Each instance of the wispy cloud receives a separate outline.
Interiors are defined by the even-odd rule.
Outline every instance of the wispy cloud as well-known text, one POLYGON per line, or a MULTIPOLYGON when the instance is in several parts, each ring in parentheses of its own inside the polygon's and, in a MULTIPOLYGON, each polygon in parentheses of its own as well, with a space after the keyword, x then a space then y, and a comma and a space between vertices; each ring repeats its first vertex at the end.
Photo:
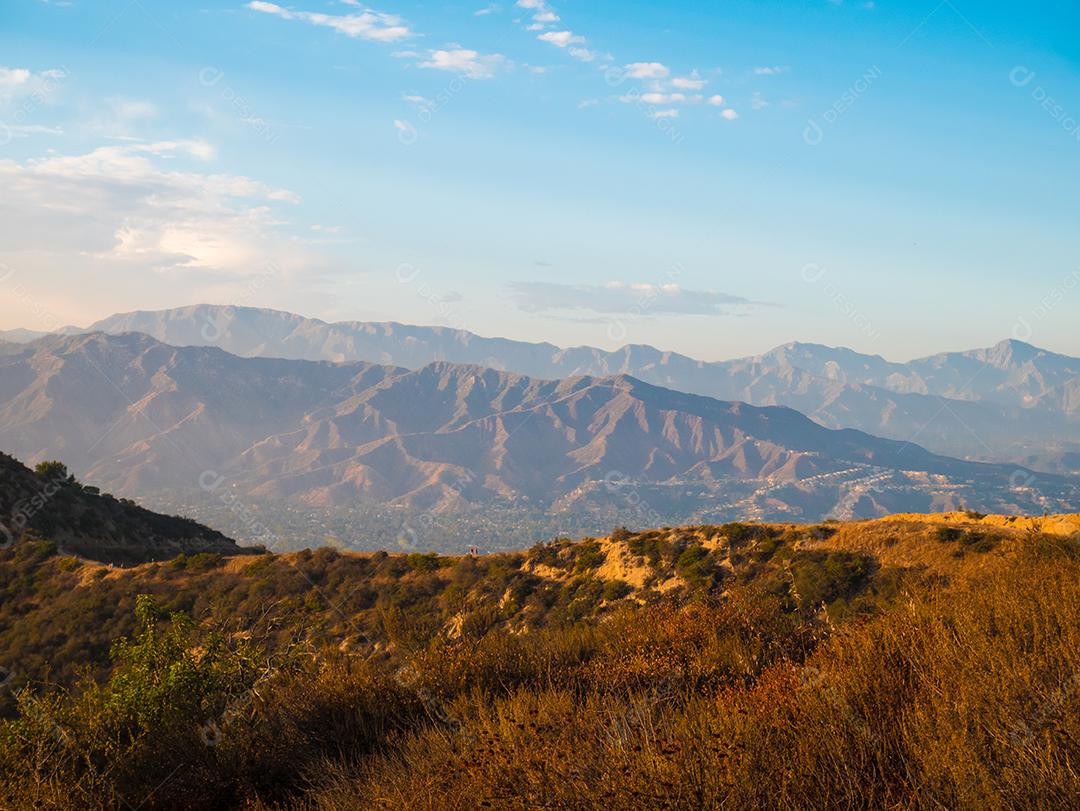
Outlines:
POLYGON ((632 63, 625 66, 626 77, 635 79, 663 79, 670 75, 670 69, 662 63, 656 62, 641 62, 637 63, 632 63))
POLYGON ((251 10, 277 16, 286 20, 300 20, 314 25, 329 27, 349 37, 378 41, 395 41, 413 36, 413 32, 397 16, 369 10, 341 15, 292 10, 273 3, 254 0, 245 6, 251 10))
POLYGON ((572 31, 566 30, 562 31, 553 31, 540 34, 537 38, 538 40, 549 43, 561 48, 565 48, 574 44, 584 44, 586 41, 585 37, 573 33, 572 31))
POLYGON ((671 80, 671 86, 677 89, 684 90, 699 90, 703 88, 708 84, 707 80, 703 79, 695 69, 690 75, 681 77, 676 77, 671 80))
POLYGON ((499 54, 484 55, 474 50, 456 48, 445 50, 434 50, 429 52, 428 57, 419 63, 419 67, 423 68, 447 71, 461 74, 473 79, 489 79, 493 77, 501 66, 505 65, 507 61, 505 57, 499 54))
POLYGON ((84 154, 46 157, 22 162, 0 160, 0 184, 6 190, 0 202, 0 242, 6 251, 46 252, 57 266, 75 266, 88 260, 162 270, 210 270, 228 274, 246 274, 274 259, 296 254, 272 210, 275 204, 300 202, 296 194, 244 177, 199 171, 196 167, 213 159, 216 150, 203 140, 183 140, 103 147, 84 154))
POLYGON ((44 94, 58 82, 66 78, 67 74, 64 70, 56 68, 37 72, 24 68, 17 68, 0 66, 0 104, 7 103, 17 100, 44 94))
POLYGON ((704 97, 700 95, 688 95, 681 93, 646 92, 646 93, 624 95, 620 97, 620 101, 627 103, 643 103, 653 105, 686 104, 696 104, 703 101, 704 97))
POLYGON ((755 303, 743 297, 715 291, 690 290, 675 284, 656 285, 615 282, 603 285, 570 285, 545 282, 516 282, 509 285, 509 297, 520 310, 533 313, 542 313, 560 311, 589 311, 600 314, 622 314, 629 313, 663 315, 726 315, 734 308, 749 306, 755 303))
POLYGON ((516 7, 532 12, 531 23, 526 26, 527 30, 544 32, 537 36, 538 40, 566 50, 573 58, 585 62, 592 62, 599 58, 599 54, 587 46, 587 40, 583 35, 577 34, 570 30, 554 30, 561 21, 560 17, 545 0, 518 0, 516 7))

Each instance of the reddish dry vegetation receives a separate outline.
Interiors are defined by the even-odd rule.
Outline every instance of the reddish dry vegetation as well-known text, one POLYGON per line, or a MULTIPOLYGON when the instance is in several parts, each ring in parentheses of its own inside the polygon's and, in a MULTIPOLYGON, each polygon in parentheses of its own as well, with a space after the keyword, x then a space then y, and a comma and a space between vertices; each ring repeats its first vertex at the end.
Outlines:
MULTIPOLYGON (((737 526, 616 534, 616 539, 536 549, 514 565, 559 587, 547 615, 523 593, 514 597, 508 562, 473 580, 454 573, 462 560, 404 578, 417 592, 412 615, 404 596, 383 611, 377 639, 348 642, 308 636, 297 617, 288 631, 242 640, 175 617, 168 622, 148 599, 140 601, 140 626, 114 648, 112 671, 80 689, 16 686, 17 714, 0 732, 0 807, 535 809, 539 808, 1040 808, 1080 806, 1080 541, 1068 534, 1046 534, 1035 524, 997 526, 977 516, 957 516, 948 522, 901 520, 818 528, 737 526), (616 569, 640 584, 612 590, 579 614, 566 608, 616 569), (437 581, 456 586, 454 622, 439 623, 437 581), (564 588, 576 589, 570 603, 558 602, 564 588), (507 576, 494 590, 484 579, 507 576)), ((225 577, 227 566, 199 577, 225 577)))

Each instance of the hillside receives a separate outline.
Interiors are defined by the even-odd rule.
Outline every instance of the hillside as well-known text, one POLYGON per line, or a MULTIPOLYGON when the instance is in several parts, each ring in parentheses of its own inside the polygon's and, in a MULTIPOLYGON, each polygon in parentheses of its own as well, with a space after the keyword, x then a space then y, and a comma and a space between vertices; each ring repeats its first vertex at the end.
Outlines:
POLYGON ((46 339, 0 353, 0 444, 31 460, 61 457, 90 482, 127 495, 187 491, 210 501, 238 497, 330 507, 380 503, 436 513, 497 503, 518 511, 581 512, 646 503, 652 513, 699 520, 756 518, 818 521, 825 517, 871 517, 891 512, 970 508, 988 512, 1056 512, 1075 502, 1076 483, 1007 466, 972 463, 935 455, 912 443, 883 440, 854 430, 830 431, 787 407, 760 408, 662 389, 625 375, 546 381, 474 366, 434 363, 415 371, 387 366, 237 357, 215 348, 167 346, 143 334, 96 334, 46 339))
POLYGON ((1071 454, 1080 451, 1077 422, 1080 417, 1080 361, 1010 339, 990 348, 941 354, 905 363, 890 362, 878 356, 814 344, 792 343, 755 357, 707 362, 641 345, 630 345, 611 352, 589 347, 567 348, 480 336, 459 330, 388 323, 345 322, 330 323, 272 310, 201 305, 164 311, 117 314, 87 328, 115 334, 138 330, 173 345, 216 345, 236 355, 336 361, 364 361, 416 369, 437 361, 481 365, 544 379, 625 374, 659 386, 723 400, 736 400, 760 406, 782 405, 797 409, 830 428, 853 428, 888 438, 907 440, 916 435, 923 445, 946 455, 1025 463, 1052 472, 1080 471, 1071 454))
POLYGON ((241 554, 244 550, 223 535, 188 519, 156 514, 129 501, 102 494, 95 488, 79 484, 62 465, 44 465, 37 474, 10 456, 0 453, 0 547, 8 548, 34 538, 46 539, 67 554, 110 564, 128 564, 171 559, 180 554, 212 553, 230 555, 241 554))
POLYGON ((0 727, 0 794, 8 806, 79 808, 144 803, 145 807, 377 808, 664 807, 818 808, 823 807, 1072 807, 1080 796, 1080 782, 1069 764, 1080 754, 1074 686, 1080 659, 1080 625, 1073 607, 1080 598, 1080 515, 1022 518, 959 513, 812 526, 746 524, 668 528, 547 544, 516 554, 470 557, 342 554, 331 550, 245 558, 188 558, 118 570, 54 555, 39 541, 0 551, 5 595, 0 607, 0 656, 21 666, 6 672, 1 710, 18 718, 0 727), (86 665, 100 687, 59 693, 86 665))
POLYGON ((54 540, 24 540, 5 550, 0 561, 8 588, 0 629, 0 661, 21 661, 24 674, 72 680, 77 669, 88 664, 104 674, 111 640, 132 632, 136 594, 155 595, 166 612, 184 611, 207 624, 260 637, 273 646, 285 645, 299 628, 315 647, 361 647, 366 655, 393 662, 419 636, 442 634, 454 638, 476 623, 520 634, 600 620, 623 605, 685 604, 701 598, 726 599, 748 590, 786 596, 788 607, 819 616, 823 609, 835 619, 876 611, 879 600, 894 594, 905 578, 911 583, 970 577, 1015 555, 1016 545, 1038 533, 1057 538, 1080 537, 1080 514, 1033 518, 943 512, 935 515, 901 515, 867 521, 813 525, 740 523, 633 531, 622 529, 606 537, 554 540, 517 553, 456 557, 427 554, 353 553, 329 548, 277 554, 183 554, 153 563, 116 568, 88 559, 76 560, 54 540), (49 649, 59 631, 80 644, 65 647, 65 654, 49 649))

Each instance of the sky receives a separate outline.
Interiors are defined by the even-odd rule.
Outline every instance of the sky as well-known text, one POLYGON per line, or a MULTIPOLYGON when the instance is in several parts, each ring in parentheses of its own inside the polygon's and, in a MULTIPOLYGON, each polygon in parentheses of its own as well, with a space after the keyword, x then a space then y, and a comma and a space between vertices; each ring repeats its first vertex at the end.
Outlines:
POLYGON ((640 342, 710 360, 755 354, 793 340, 838 345, 899 360, 1015 339, 1079 356, 1080 213, 1080 9, 1068 2, 1018 4, 967 0, 824 0, 737 2, 530 0, 428 3, 291 0, 282 3, 211 0, 4 0, 0 25, 0 329, 86 325, 111 313, 210 302, 282 309, 328 320, 372 320, 449 326, 491 336, 608 348, 640 342))

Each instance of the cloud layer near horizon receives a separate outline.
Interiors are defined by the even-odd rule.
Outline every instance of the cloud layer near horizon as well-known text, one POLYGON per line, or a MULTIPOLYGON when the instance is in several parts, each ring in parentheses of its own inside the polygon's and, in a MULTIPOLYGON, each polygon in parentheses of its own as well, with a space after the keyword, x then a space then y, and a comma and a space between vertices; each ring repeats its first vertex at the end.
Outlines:
POLYGON ((614 282, 603 285, 571 285, 546 282, 513 282, 508 287, 511 299, 520 310, 532 313, 574 310, 582 310, 602 314, 669 315, 724 315, 730 313, 732 307, 751 306, 754 302, 742 297, 722 292, 685 289, 676 284, 638 284, 614 282))

